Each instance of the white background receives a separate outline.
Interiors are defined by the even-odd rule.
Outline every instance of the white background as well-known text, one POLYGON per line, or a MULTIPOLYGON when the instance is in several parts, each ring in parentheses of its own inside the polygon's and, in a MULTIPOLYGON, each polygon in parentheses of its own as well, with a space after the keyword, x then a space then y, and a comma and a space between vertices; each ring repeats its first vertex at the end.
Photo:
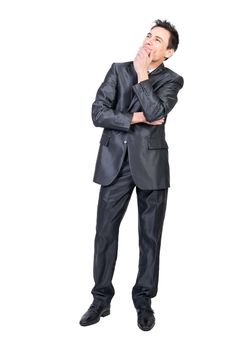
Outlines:
POLYGON ((233 21, 230 1, 215 2, 211 1, 93 1, 9 1, 1 1, 0 14, 1 123, 0 130, 1 241, 0 246, 1 349, 94 349, 146 348, 167 349, 233 349, 233 267, 233 145, 233 21), (166 136, 170 151, 171 185, 162 239, 158 296, 152 302, 156 318, 156 325, 150 333, 139 330, 136 323, 136 313, 131 300, 131 288, 135 282, 138 260, 137 211, 135 190, 120 229, 119 252, 113 283, 116 291, 110 315, 91 327, 80 327, 79 320, 91 303, 93 245, 99 186, 92 182, 94 168, 102 130, 94 127, 91 120, 91 106, 97 90, 112 62, 125 62, 133 59, 152 23, 157 18, 169 20, 176 25, 180 35, 180 43, 177 53, 164 64, 183 76, 185 83, 179 94, 179 102, 167 119, 166 136))

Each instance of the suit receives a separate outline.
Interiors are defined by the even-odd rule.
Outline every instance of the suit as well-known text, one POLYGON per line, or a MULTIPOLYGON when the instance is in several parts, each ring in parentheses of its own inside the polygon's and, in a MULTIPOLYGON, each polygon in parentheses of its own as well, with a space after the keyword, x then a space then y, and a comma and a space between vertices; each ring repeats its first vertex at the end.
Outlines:
POLYGON ((143 111, 147 120, 151 121, 166 117, 176 104, 178 91, 183 87, 183 78, 162 64, 150 73, 148 80, 137 83, 137 76, 132 61, 123 63, 113 63, 97 92, 95 100, 92 106, 92 119, 95 126, 104 128, 100 142, 93 181, 101 185, 97 210, 97 218, 95 242, 93 270, 95 284, 91 292, 97 305, 109 305, 115 292, 112 281, 117 256, 119 228, 134 189, 136 186, 138 209, 138 224, 140 253, 137 279, 132 291, 133 302, 136 308, 146 308, 150 306, 151 299, 157 294, 159 269, 159 257, 162 231, 167 201, 167 191, 170 186, 168 156, 168 147, 165 137, 164 124, 155 126, 143 123, 131 124, 133 112, 143 111))
POLYGON ((113 63, 97 92, 95 100, 92 106, 92 119, 95 126, 104 128, 100 141, 100 145, 97 157, 93 181, 104 186, 111 184, 118 174, 122 165, 126 150, 128 149, 129 159, 130 166, 133 178, 137 186, 142 189, 160 189, 170 187, 170 172, 168 160, 168 145, 165 138, 165 124, 154 126, 143 123, 135 124, 131 125, 132 113, 142 111, 148 121, 156 120, 167 116, 177 102, 177 95, 183 84, 183 78, 171 70, 165 67, 163 63, 157 68, 150 73, 148 80, 137 83, 137 76, 132 61, 123 63, 113 63))

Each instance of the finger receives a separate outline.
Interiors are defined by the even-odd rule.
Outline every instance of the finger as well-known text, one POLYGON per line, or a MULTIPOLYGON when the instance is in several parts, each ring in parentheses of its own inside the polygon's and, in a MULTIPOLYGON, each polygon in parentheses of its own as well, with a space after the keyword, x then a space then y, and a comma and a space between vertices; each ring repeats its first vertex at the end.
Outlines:
POLYGON ((148 52, 147 51, 144 47, 140 47, 139 52, 140 53, 145 56, 148 56, 148 52))
POLYGON ((152 62, 153 56, 153 49, 150 53, 149 57, 152 62))
POLYGON ((162 120, 159 120, 151 122, 152 125, 160 125, 164 123, 164 121, 162 120))
POLYGON ((141 49, 138 53, 139 56, 143 58, 143 57, 147 56, 146 52, 145 54, 141 49))
POLYGON ((143 47, 142 46, 141 51, 148 55, 148 51, 143 47))

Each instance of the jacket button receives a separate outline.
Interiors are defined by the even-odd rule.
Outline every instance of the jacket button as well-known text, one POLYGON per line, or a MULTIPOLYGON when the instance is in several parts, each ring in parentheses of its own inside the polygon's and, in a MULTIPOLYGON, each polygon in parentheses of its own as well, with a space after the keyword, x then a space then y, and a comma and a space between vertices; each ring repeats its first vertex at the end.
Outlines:
POLYGON ((125 145, 127 142, 127 140, 124 140, 125 145))

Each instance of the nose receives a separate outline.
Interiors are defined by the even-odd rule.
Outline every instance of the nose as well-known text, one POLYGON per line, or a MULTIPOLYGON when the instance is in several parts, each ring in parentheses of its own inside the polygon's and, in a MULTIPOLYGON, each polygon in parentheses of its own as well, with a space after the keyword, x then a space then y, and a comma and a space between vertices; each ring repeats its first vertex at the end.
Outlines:
POLYGON ((151 38, 146 38, 146 45, 150 47, 152 46, 152 42, 151 38))

